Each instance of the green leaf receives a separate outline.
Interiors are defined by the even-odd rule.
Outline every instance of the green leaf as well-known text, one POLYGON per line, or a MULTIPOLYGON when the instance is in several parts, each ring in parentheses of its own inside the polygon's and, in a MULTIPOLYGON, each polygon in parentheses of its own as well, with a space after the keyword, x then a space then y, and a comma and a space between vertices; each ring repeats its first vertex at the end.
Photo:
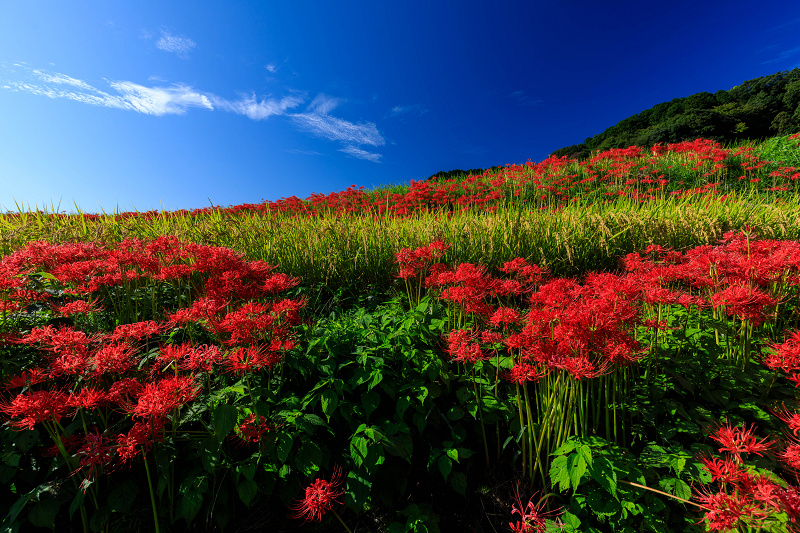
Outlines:
POLYGON ((573 439, 569 439, 560 447, 552 454, 554 455, 561 456, 566 455, 573 451, 577 447, 577 443, 573 439))
POLYGON ((327 417, 330 422, 330 415, 335 412, 336 407, 338 406, 338 402, 339 398, 337 394, 334 390, 328 389, 323 392, 320 398, 320 401, 323 412, 327 417))
POLYGON ((361 466, 368 453, 368 440, 360 435, 356 435, 351 439, 350 446, 350 455, 356 466, 361 466))
POLYGON ((321 426, 326 426, 325 422, 317 415, 313 414, 305 414, 302 418, 306 421, 314 425, 321 426))
POLYGON ((595 481, 617 500, 617 474, 610 460, 604 456, 600 456, 595 459, 589 467, 591 478, 595 481))
POLYGON ((286 433, 279 433, 277 437, 277 445, 276 447, 278 460, 282 463, 286 462, 289 456, 291 449, 293 445, 293 438, 290 434, 286 433))
POLYGON ((676 496, 687 500, 691 498, 692 494, 692 489, 687 483, 680 479, 676 478, 669 478, 667 479, 663 479, 659 481, 659 486, 665 491, 676 496))
POLYGON ((321 448, 314 442, 308 441, 302 443, 295 459, 295 466, 308 477, 313 477, 319 470, 323 458, 321 448))
POLYGON ((565 525, 568 526, 568 531, 578 531, 581 521, 577 516, 568 511, 566 511, 560 516, 565 525))
POLYGON ((361 512, 370 495, 371 491, 372 483, 367 479, 358 475, 355 471, 351 470, 348 474, 346 482, 345 495, 345 504, 352 510, 357 513, 361 512))
POLYGON ((203 496, 201 492, 193 489, 183 492, 180 506, 181 516, 190 524, 202 507, 203 496))
POLYGON ((450 458, 442 454, 437 461, 437 466, 445 481, 446 482, 450 473, 452 469, 452 462, 450 458))
POLYGON ((258 492, 258 486, 256 482, 251 479, 244 478, 237 486, 237 491, 240 498, 245 505, 249 507, 251 502, 258 492))
POLYGON ((380 394, 372 390, 371 390, 362 396, 362 405, 365 411, 365 417, 369 417, 370 414, 375 411, 378 406, 380 402, 380 394))
POLYGON ((591 466, 593 458, 592 457, 592 451, 590 446, 583 444, 577 449, 577 452, 583 459, 587 465, 587 466, 591 466))
POLYGON ((70 505, 69 510, 69 515, 71 519, 74 515, 75 511, 77 511, 83 504, 85 493, 82 491, 78 490, 75 495, 70 505))
POLYGON ((28 513, 28 519, 35 527, 46 527, 51 529, 55 527, 55 519, 60 507, 59 502, 51 498, 47 498, 35 503, 28 513))
POLYGON ((467 483, 467 479, 465 474, 461 471, 457 471, 452 474, 450 478, 450 484, 455 491, 463 496, 466 496, 467 483))
POLYGON ((451 421, 455 421, 460 419, 464 417, 465 413, 461 407, 457 406, 453 406, 448 410, 447 415, 447 419, 451 421))
POLYGON ((112 512, 116 512, 127 513, 130 509, 135 500, 139 490, 138 485, 129 479, 119 483, 115 483, 109 493, 107 502, 112 512))
POLYGON ((569 456, 568 467, 570 483, 575 494, 583 476, 587 470, 587 464, 583 455, 576 453, 569 456))
POLYGON ((451 459, 454 461, 458 462, 459 457, 458 454, 458 450, 454 448, 449 448, 445 450, 445 454, 451 459))
POLYGON ((209 473, 213 473, 220 461, 220 443, 216 435, 212 435, 203 440, 199 451, 200 459, 204 469, 209 473))
POLYGON ((587 493, 586 501, 593 513, 599 516, 612 516, 618 513, 621 509, 621 505, 617 500, 607 498, 607 495, 603 491, 595 490, 587 493))
POLYGON ((410 405, 410 396, 401 396, 396 403, 396 419, 402 419, 405 412, 410 405))
POLYGON ((559 487, 559 491, 564 491, 568 489, 570 485, 570 475, 567 466, 568 457, 562 455, 557 457, 551 462, 550 471, 551 484, 555 487, 558 483, 559 487))

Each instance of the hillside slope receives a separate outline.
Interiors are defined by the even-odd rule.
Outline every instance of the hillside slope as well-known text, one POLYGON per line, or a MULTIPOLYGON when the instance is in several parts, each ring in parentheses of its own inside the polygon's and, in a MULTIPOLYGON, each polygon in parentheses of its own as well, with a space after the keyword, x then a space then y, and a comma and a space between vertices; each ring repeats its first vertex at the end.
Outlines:
POLYGON ((555 151, 552 155, 586 158, 593 152, 636 145, 646 147, 659 143, 675 143, 698 138, 713 139, 724 144, 744 140, 758 140, 777 135, 785 135, 800 130, 800 69, 796 68, 747 81, 727 91, 721 90, 715 93, 703 92, 661 103, 623 120, 599 134, 588 138, 582 143, 565 147, 555 151))

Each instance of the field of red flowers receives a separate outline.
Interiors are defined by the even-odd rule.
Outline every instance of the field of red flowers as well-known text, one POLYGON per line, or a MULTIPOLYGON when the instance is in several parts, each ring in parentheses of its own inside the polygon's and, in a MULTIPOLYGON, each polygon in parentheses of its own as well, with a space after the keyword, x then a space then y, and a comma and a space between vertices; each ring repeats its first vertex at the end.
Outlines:
MULTIPOLYGON (((563 278, 527 258, 511 257, 498 267, 453 260, 451 243, 439 241, 396 251, 392 287, 346 291, 305 284, 276 267, 218 246, 202 245, 168 236, 112 242, 29 243, 0 258, 0 442, 0 516, 7 531, 187 531, 316 530, 412 532, 463 531, 791 531, 800 512, 800 448, 796 385, 800 382, 800 244, 737 229, 715 243, 676 251, 655 244, 621 258, 618 269, 563 278)), ((637 148, 608 152, 581 163, 557 159, 503 170, 485 191, 485 176, 450 182, 414 182, 402 198, 351 190, 298 203, 258 204, 307 216, 362 210, 404 216, 414 209, 499 208, 535 191, 552 207, 576 197, 588 175, 603 186, 586 192, 598 200, 610 193, 659 201, 673 181, 660 166, 666 154, 691 166, 692 185, 726 171, 745 174, 761 162, 744 147, 736 152, 698 141, 643 152, 637 148), (564 172, 571 164, 582 178, 564 172)), ((798 171, 782 165, 770 187, 793 188, 798 171)))

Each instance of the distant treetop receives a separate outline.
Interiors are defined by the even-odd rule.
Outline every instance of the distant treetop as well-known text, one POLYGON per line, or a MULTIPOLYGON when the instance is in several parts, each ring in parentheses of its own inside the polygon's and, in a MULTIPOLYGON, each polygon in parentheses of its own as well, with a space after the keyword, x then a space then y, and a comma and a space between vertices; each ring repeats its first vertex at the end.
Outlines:
POLYGON ((558 149, 550 155, 558 157, 565 156, 580 159, 588 157, 592 152, 632 146, 650 147, 658 143, 675 143, 699 138, 712 139, 724 144, 745 140, 761 140, 769 137, 789 134, 800 130, 800 69, 796 68, 744 82, 728 91, 720 90, 715 93, 702 92, 658 104, 649 109, 627 118, 597 135, 588 138, 582 143, 558 149))

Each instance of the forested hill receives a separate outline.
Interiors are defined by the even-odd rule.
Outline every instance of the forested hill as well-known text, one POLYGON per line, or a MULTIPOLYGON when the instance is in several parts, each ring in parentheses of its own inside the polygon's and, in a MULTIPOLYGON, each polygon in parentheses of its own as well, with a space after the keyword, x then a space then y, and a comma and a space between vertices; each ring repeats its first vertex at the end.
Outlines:
POLYGON ((565 155, 584 159, 594 151, 628 147, 634 145, 649 147, 657 143, 672 143, 695 139, 700 137, 719 141, 723 143, 749 139, 756 140, 778 135, 790 134, 800 130, 800 69, 789 70, 747 81, 727 91, 721 89, 715 93, 703 92, 665 102, 623 120, 599 134, 586 139, 583 143, 562 148, 550 154, 559 157, 565 155))

